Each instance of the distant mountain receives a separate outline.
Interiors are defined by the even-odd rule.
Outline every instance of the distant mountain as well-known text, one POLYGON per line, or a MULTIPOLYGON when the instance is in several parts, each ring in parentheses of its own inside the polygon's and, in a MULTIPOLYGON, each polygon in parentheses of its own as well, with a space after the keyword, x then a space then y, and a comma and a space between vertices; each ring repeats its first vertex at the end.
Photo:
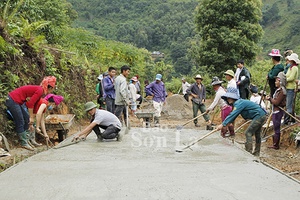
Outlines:
MULTIPOLYGON (((186 57, 187 50, 190 46, 190 39, 195 35, 194 28, 194 11, 200 0, 187 0, 183 1, 175 0, 99 0, 88 0, 84 1, 78 0, 68 0, 77 12, 79 17, 74 23, 74 27, 83 27, 96 33, 106 38, 134 44, 138 47, 145 48, 151 51, 160 51, 166 54, 166 61, 171 61, 180 71, 180 67, 185 66, 185 70, 189 70, 191 65, 186 57)), ((263 0, 263 17, 261 23, 264 29, 264 35, 261 41, 262 53, 264 56, 273 48, 278 48, 283 51, 286 48, 290 48, 297 52, 300 52, 300 0, 263 0)))

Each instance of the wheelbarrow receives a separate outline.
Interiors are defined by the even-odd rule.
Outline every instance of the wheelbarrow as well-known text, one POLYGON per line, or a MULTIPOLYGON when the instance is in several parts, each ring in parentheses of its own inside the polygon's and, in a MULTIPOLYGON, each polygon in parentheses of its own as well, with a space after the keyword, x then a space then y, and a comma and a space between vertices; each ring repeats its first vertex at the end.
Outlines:
POLYGON ((153 123, 154 119, 154 111, 148 110, 140 110, 142 111, 138 111, 134 114, 136 115, 138 119, 143 119, 143 127, 150 128, 151 126, 151 120, 153 123))
POLYGON ((67 138, 67 135, 71 126, 74 122, 74 119, 75 115, 71 114, 62 115, 60 114, 50 114, 52 115, 48 115, 45 120, 45 125, 47 130, 56 130, 56 132, 58 135, 59 142, 60 142, 67 138))

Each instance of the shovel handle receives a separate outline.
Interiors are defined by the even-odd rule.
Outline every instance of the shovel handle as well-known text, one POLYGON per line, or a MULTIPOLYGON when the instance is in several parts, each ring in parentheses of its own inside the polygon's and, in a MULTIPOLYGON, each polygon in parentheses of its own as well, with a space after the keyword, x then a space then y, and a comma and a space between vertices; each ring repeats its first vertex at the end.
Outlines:
POLYGON ((205 114, 207 113, 205 112, 189 120, 182 125, 181 124, 182 127, 194 120, 204 115, 205 114))
POLYGON ((289 113, 281 107, 279 105, 279 108, 285 112, 287 114, 294 119, 299 123, 300 123, 300 120, 295 117, 289 113))

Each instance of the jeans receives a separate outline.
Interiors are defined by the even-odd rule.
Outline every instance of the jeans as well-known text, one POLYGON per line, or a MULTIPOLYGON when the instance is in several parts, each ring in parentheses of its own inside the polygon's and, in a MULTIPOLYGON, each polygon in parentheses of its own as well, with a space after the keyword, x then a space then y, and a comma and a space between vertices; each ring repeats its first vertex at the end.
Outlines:
POLYGON ((293 105, 294 101, 293 103, 294 93, 295 95, 294 89, 287 89, 286 92, 287 90, 286 101, 286 108, 288 113, 293 114, 292 111, 293 113, 293 105))
POLYGON ((22 105, 20 105, 13 101, 9 95, 5 103, 7 107, 11 114, 12 114, 15 125, 15 128, 17 133, 21 133, 28 130, 29 128, 29 114, 26 107, 25 103, 22 105))
MULTIPOLYGON (((194 102, 192 102, 193 108, 193 118, 197 117, 198 116, 198 112, 199 108, 201 112, 202 113, 206 112, 206 108, 204 104, 198 104, 194 102)), ((206 122, 210 120, 209 116, 210 115, 207 114, 203 115, 203 116, 206 122)), ((196 124, 198 123, 198 119, 195 119, 194 122, 196 124)))
POLYGON ((116 127, 115 127, 112 125, 110 125, 107 127, 99 125, 96 125, 93 129, 93 130, 96 134, 97 136, 99 135, 104 139, 113 139, 117 137, 120 131, 120 129, 116 127), (101 128, 105 130, 105 131, 101 133, 100 127, 101 128))
POLYGON ((106 110, 112 113, 115 113, 115 99, 113 99, 108 97, 107 96, 105 100, 106 104, 106 110))

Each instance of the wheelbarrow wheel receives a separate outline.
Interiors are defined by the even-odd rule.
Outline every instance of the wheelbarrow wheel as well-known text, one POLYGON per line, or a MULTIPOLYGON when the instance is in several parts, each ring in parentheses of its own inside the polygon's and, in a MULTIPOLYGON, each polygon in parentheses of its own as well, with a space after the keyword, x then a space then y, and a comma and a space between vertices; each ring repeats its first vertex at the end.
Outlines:
POLYGON ((63 130, 57 130, 59 142, 62 142, 65 138, 66 140, 67 135, 67 131, 63 130))

